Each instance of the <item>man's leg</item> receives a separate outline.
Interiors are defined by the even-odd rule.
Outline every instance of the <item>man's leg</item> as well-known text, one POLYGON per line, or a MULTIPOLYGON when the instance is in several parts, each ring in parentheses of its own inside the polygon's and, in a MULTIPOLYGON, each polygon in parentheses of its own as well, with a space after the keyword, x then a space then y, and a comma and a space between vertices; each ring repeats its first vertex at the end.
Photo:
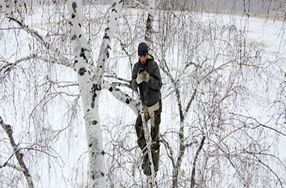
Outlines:
MULTIPOLYGON (((142 168, 145 175, 151 175, 150 162, 148 156, 148 152, 147 150, 145 137, 143 128, 143 124, 142 119, 140 113, 137 117, 135 125, 136 132, 137 138, 137 142, 141 150, 142 150, 143 156, 142 168)), ((149 118, 146 114, 145 118, 146 122, 147 122, 149 118)), ((147 114, 147 113, 148 112, 144 113, 147 114)))
POLYGON ((137 117, 135 125, 135 127, 137 138, 137 142, 139 146, 142 151, 144 150, 146 146, 146 142, 144 134, 142 119, 140 113, 137 117))
POLYGON ((161 116, 161 112, 157 111, 156 110, 155 115, 154 126, 151 127, 152 146, 152 156, 154 167, 155 172, 157 172, 159 168, 159 164, 160 146, 160 140, 159 142, 160 134, 160 128, 161 116))
POLYGON ((160 127, 161 117, 162 105, 160 100, 159 103, 155 105, 153 109, 151 109, 149 113, 151 114, 151 131, 152 143, 151 147, 152 153, 152 158, 155 172, 157 172, 159 168, 159 164, 160 146, 160 140, 159 142, 160 134, 160 127), (153 110, 155 111, 152 111, 153 110))

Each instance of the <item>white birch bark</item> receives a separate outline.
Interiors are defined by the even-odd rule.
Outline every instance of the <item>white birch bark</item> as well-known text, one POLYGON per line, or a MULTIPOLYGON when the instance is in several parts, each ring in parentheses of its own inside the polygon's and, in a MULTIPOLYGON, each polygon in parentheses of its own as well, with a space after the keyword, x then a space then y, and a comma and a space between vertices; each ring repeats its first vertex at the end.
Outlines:
POLYGON ((136 100, 135 100, 130 96, 122 91, 118 88, 114 86, 106 81, 104 81, 103 84, 103 89, 108 89, 109 91, 115 98, 123 103, 127 104, 130 109, 136 114, 138 114, 140 110, 140 101, 136 100))
POLYGON ((138 113, 139 109, 139 104, 126 94, 107 82, 103 81, 106 64, 109 57, 110 45, 110 39, 115 31, 118 16, 122 9, 123 0, 118 0, 112 7, 110 19, 103 38, 98 59, 96 68, 91 59, 90 54, 91 50, 89 45, 81 30, 81 24, 80 20, 81 16, 81 0, 66 0, 66 4, 71 17, 69 24, 71 27, 71 42, 75 59, 72 63, 65 57, 61 53, 53 44, 46 42, 42 36, 20 20, 11 14, 6 14, 6 17, 18 24, 38 42, 46 48, 51 56, 57 58, 57 61, 52 63, 60 64, 73 69, 77 72, 81 98, 83 102, 84 114, 88 147, 89 160, 88 187, 106 187, 106 173, 104 157, 105 152, 103 149, 102 135, 100 125, 98 107, 99 97, 102 89, 108 89, 112 94, 116 98, 129 106, 134 112, 138 113))
POLYGON ((123 0, 118 0, 117 2, 113 3, 111 11, 111 13, 107 28, 106 27, 105 32, 101 46, 99 55, 98 60, 96 71, 98 75, 96 81, 97 85, 102 85, 103 80, 103 76, 106 64, 107 61, 110 55, 110 52, 109 52, 111 48, 110 44, 110 40, 113 35, 113 32, 114 34, 117 23, 118 15, 122 10, 122 6, 123 0))
MULTIPOLYGON (((78 80, 84 108, 84 116, 85 120, 88 146, 89 146, 89 187, 101 187, 106 185, 106 179, 105 177, 106 173, 104 159, 104 153, 102 143, 102 138, 99 120, 98 109, 98 101, 102 87, 105 64, 109 58, 110 42, 110 38, 115 30, 118 16, 122 8, 123 1, 121 0, 113 4, 110 20, 105 32, 96 69, 95 68, 90 55, 90 48, 85 37, 83 35, 81 29, 81 24, 79 20, 80 17, 81 7, 80 1, 76 0, 74 1, 68 0, 67 5, 71 18, 69 23, 72 29, 71 37, 71 41, 75 58, 74 62, 71 63, 68 59, 61 54, 60 50, 53 45, 45 41, 42 36, 20 20, 13 16, 9 9, 6 10, 6 17, 19 25, 24 30, 28 33, 38 42, 47 49, 50 55, 51 56, 56 58, 53 63, 60 64, 73 69, 78 73, 78 80)), ((117 99, 127 104, 134 112, 138 112, 138 104, 129 96, 106 82, 105 87, 104 88, 109 90, 117 99)))
POLYGON ((104 157, 105 152, 103 149, 103 145, 101 129, 98 110, 99 99, 101 92, 103 79, 103 75, 105 68, 105 63, 109 57, 110 41, 110 37, 114 31, 115 21, 118 13, 122 4, 122 1, 114 4, 111 13, 111 17, 107 27, 105 33, 101 46, 97 67, 95 71, 92 66, 90 54, 90 48, 81 30, 80 18, 81 6, 81 0, 68 0, 67 3, 68 9, 71 16, 70 24, 72 29, 72 43, 75 59, 74 64, 74 69, 78 74, 78 78, 82 100, 83 101, 86 130, 88 146, 89 160, 89 182, 88 187, 106 187, 106 169, 104 157))
POLYGON ((155 0, 150 0, 148 1, 149 3, 148 10, 148 14, 146 22, 146 23, 145 40, 148 46, 152 49, 153 49, 153 31, 154 33, 153 25, 155 13, 155 7, 156 3, 155 0))
POLYGON ((106 173, 104 157, 104 152, 103 148, 101 131, 99 122, 98 107, 98 101, 99 93, 96 85, 92 83, 92 74, 90 64, 90 49, 87 43, 85 38, 82 34, 80 22, 81 2, 78 0, 68 0, 67 5, 69 12, 71 16, 70 24, 72 29, 71 37, 72 41, 73 52, 75 57, 74 65, 74 69, 78 74, 78 81, 80 89, 80 92, 83 104, 86 133, 87 139, 89 160, 88 167, 89 172, 88 173, 88 187, 105 187, 106 183, 106 179, 105 177, 106 173))

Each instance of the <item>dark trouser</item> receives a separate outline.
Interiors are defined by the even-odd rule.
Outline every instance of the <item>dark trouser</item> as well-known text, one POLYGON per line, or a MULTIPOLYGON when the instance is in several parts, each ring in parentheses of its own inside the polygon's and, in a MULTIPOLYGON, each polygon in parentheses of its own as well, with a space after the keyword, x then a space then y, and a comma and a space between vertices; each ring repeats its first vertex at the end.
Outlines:
MULTIPOLYGON (((159 136, 160 136, 159 129, 161 118, 162 105, 161 100, 158 103, 153 106, 150 107, 144 106, 144 112, 146 123, 150 118, 151 122, 151 137, 152 141, 151 145, 152 159, 154 165, 154 169, 156 173, 158 170, 160 149, 159 136)), ((137 117, 135 126, 137 137, 137 142, 139 146, 143 153, 143 159, 142 168, 145 175, 151 175, 151 170, 150 166, 151 162, 149 160, 145 137, 144 134, 143 125, 141 116, 140 113, 137 117)))

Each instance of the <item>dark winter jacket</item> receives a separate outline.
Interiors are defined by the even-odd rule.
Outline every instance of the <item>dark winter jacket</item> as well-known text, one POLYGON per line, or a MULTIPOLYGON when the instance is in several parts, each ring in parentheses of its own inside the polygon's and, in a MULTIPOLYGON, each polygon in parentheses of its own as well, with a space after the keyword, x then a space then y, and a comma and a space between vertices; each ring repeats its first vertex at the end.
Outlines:
POLYGON ((138 91, 138 87, 139 85, 139 89, 141 98, 143 105, 151 106, 157 103, 161 98, 161 94, 160 90, 162 86, 162 82, 158 65, 154 60, 153 56, 152 56, 148 54, 148 56, 147 61, 143 64, 142 65, 139 61, 136 63, 134 65, 132 74, 131 87, 133 90, 138 91), (137 75, 139 71, 139 67, 141 67, 145 69, 148 74, 149 74, 150 78, 148 82, 143 82, 138 85, 136 82, 137 75))

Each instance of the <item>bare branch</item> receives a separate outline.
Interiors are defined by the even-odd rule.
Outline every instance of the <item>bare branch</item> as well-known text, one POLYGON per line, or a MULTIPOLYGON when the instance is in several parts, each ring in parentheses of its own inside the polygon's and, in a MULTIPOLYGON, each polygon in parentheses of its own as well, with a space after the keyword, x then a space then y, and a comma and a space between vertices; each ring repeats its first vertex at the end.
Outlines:
POLYGON ((253 155, 257 160, 260 164, 261 164, 273 174, 274 174, 274 175, 278 181, 281 187, 283 188, 283 186, 284 188, 283 183, 281 179, 275 171, 268 165, 261 160, 258 156, 254 155, 253 155))
POLYGON ((245 121, 250 120, 254 121, 254 122, 258 124, 254 127, 253 128, 263 127, 264 128, 269 129, 275 132, 284 136, 286 136, 286 134, 282 132, 281 131, 271 127, 265 124, 261 123, 256 119, 252 117, 243 115, 242 114, 230 113, 230 114, 242 117, 246 119, 245 121))
POLYGON ((23 173, 26 179, 29 188, 34 188, 34 184, 30 173, 24 161, 23 157, 24 157, 23 153, 21 153, 18 147, 18 146, 15 141, 13 135, 13 131, 11 126, 7 124, 5 124, 1 116, 0 117, 0 124, 6 133, 9 138, 10 143, 13 149, 13 151, 18 161, 20 166, 23 170, 23 173))
POLYGON ((193 188, 195 187, 195 182, 196 184, 195 179, 196 169, 196 165, 197 159, 203 147, 204 143, 206 137, 204 135, 199 146, 196 152, 192 166, 191 180, 191 184, 190 187, 193 188))
POLYGON ((172 163, 173 168, 175 168, 175 164, 176 164, 174 156, 174 153, 172 148, 168 142, 168 141, 165 140, 163 136, 161 136, 161 140, 164 145, 167 152, 167 154, 172 163))
POLYGON ((7 167, 5 166, 10 167, 20 172, 24 173, 25 170, 20 167, 17 166, 13 164, 11 164, 7 162, 6 162, 1 166, 0 164, 0 169, 5 167, 7 167))
POLYGON ((37 41, 41 44, 49 51, 51 56, 53 57, 54 56, 58 58, 59 60, 56 62, 55 63, 66 66, 67 67, 72 68, 72 66, 68 59, 61 55, 61 54, 60 50, 56 48, 51 44, 45 41, 41 35, 36 31, 35 31, 32 29, 27 25, 21 21, 16 19, 16 18, 10 16, 6 18, 8 18, 16 23, 28 33, 33 37, 34 37, 36 41, 37 41))
POLYGON ((113 84, 111 84, 106 81, 103 84, 103 89, 108 89, 111 94, 117 99, 123 103, 127 104, 133 111, 136 114, 138 114, 139 110, 139 105, 138 101, 135 100, 127 94, 122 91, 113 84))

